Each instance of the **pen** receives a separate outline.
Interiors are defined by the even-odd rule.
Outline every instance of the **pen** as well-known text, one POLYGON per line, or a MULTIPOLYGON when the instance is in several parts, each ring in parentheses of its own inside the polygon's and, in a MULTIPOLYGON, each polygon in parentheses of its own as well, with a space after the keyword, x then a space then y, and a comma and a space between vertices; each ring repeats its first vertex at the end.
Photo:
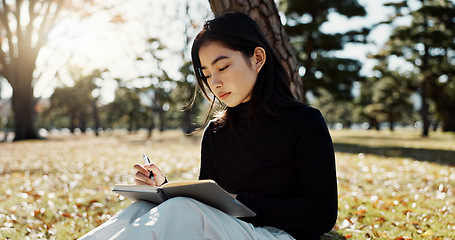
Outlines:
MULTIPOLYGON (((145 154, 143 154, 144 162, 146 164, 151 164, 151 163, 147 155, 145 154)), ((153 172, 149 170, 150 174, 150 178, 153 179, 154 179, 154 177, 153 172)))

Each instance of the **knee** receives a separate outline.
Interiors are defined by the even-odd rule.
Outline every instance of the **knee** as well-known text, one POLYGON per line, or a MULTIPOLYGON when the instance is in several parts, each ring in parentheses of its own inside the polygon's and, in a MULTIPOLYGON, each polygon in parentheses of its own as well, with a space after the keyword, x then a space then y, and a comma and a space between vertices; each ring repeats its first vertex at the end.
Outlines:
POLYGON ((183 205, 187 205, 192 204, 193 201, 196 201, 192 199, 187 197, 175 197, 167 200, 163 203, 161 204, 164 205, 179 206, 183 205))
POLYGON ((197 212, 200 207, 197 201, 191 198, 185 197, 176 197, 169 199, 161 204, 160 203, 159 208, 166 209, 167 211, 184 212, 195 211, 197 212))

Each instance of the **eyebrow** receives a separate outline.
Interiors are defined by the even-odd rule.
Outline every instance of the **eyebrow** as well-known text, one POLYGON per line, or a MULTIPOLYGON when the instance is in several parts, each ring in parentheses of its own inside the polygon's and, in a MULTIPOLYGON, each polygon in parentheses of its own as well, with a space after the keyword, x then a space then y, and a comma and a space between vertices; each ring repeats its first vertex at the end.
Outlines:
MULTIPOLYGON (((213 66, 214 65, 219 61, 223 59, 227 59, 230 57, 226 56, 223 55, 216 58, 216 59, 212 61, 211 65, 213 66)), ((204 66, 202 66, 201 69, 208 69, 204 66)))

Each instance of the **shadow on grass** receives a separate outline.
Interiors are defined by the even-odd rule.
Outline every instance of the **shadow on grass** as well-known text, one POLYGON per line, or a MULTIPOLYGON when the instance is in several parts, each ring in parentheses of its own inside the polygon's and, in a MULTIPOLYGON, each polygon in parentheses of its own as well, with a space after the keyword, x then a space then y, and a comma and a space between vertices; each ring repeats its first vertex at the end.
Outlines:
POLYGON ((387 157, 397 157, 415 159, 413 160, 430 162, 445 165, 455 166, 455 151, 445 150, 423 149, 395 147, 378 147, 366 146, 357 144, 339 143, 334 143, 334 147, 336 152, 350 153, 355 154, 362 153, 366 154, 370 154, 387 157))
POLYGON ((338 233, 337 234, 336 230, 332 229, 329 233, 326 233, 319 239, 324 240, 346 240, 346 238, 338 233))

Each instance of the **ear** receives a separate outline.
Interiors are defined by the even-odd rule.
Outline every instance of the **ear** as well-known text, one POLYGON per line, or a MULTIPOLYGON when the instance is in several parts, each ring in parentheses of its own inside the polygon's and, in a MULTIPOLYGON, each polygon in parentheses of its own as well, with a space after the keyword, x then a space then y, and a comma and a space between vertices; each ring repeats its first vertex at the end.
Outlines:
POLYGON ((261 47, 256 47, 251 58, 252 67, 256 70, 256 74, 257 72, 258 74, 264 65, 266 60, 266 54, 265 50, 261 47))

